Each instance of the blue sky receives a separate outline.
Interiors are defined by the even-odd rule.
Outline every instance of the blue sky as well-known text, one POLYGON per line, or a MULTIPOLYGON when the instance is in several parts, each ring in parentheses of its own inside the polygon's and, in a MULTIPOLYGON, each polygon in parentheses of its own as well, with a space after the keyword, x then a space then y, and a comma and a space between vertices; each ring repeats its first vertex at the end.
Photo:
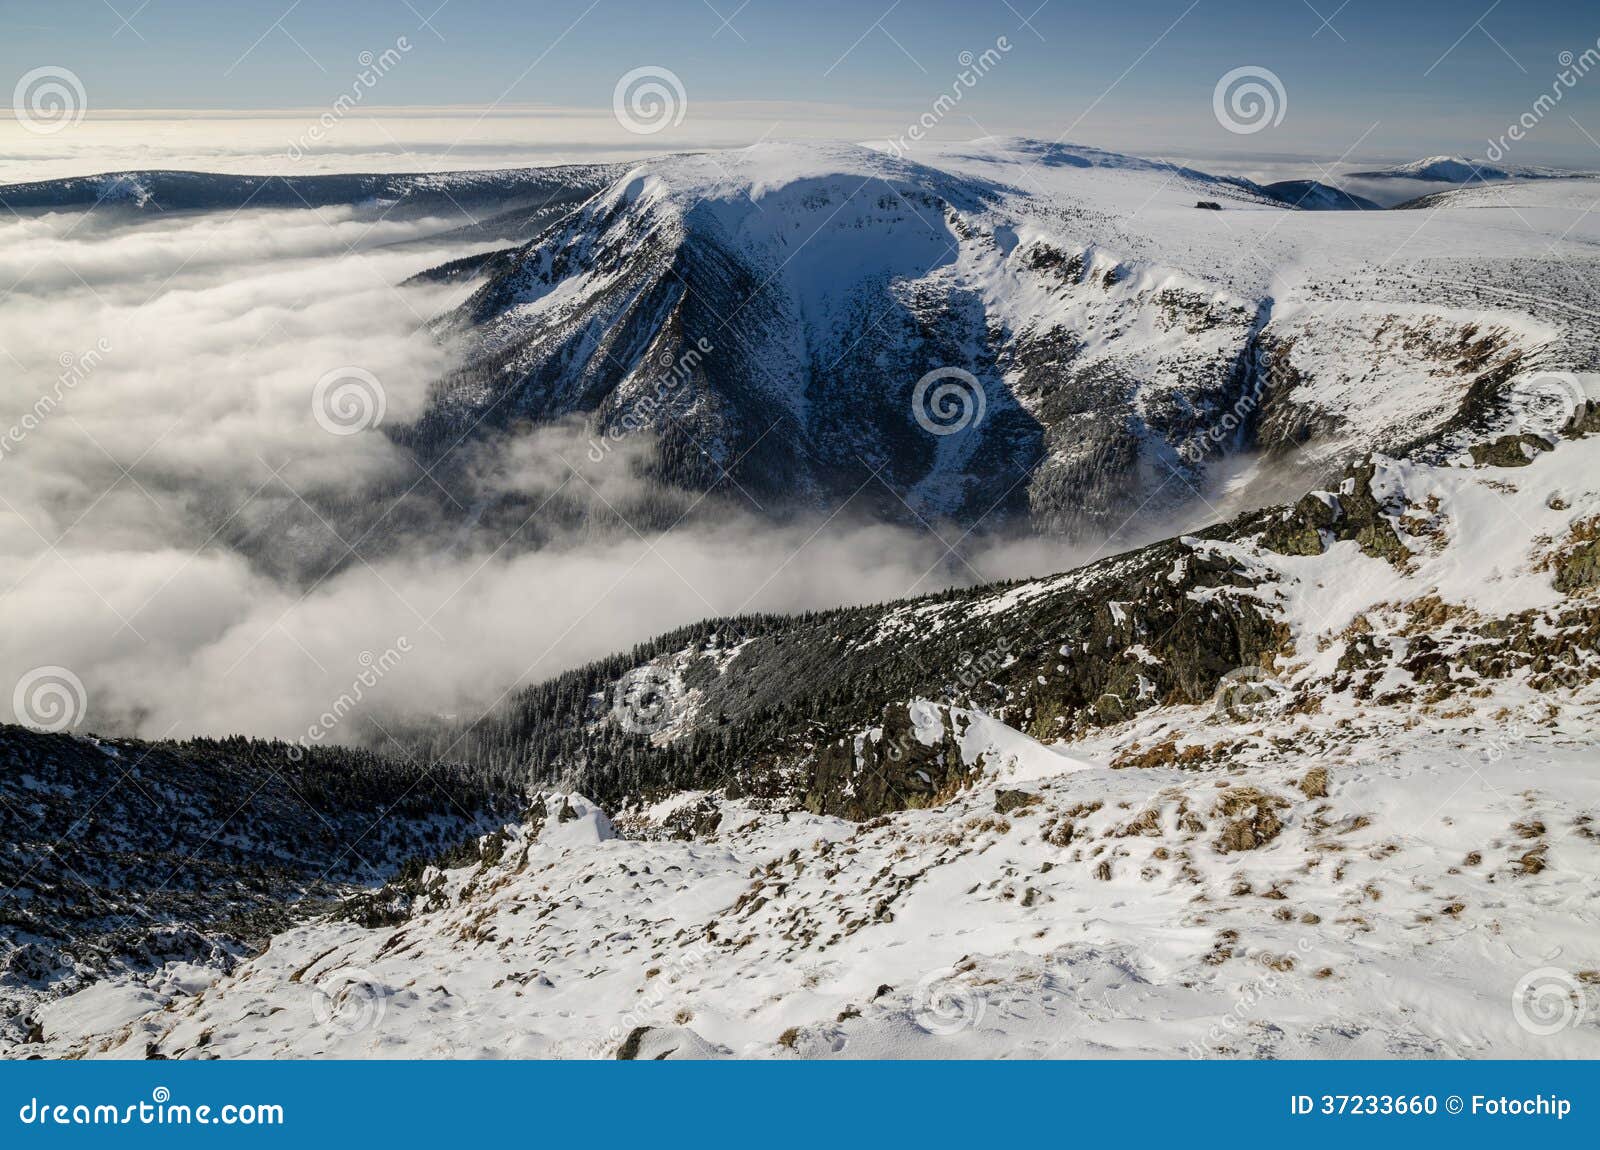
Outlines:
MULTIPOLYGON (((1450 151, 1477 155, 1557 79, 1559 54, 1595 47, 1600 21, 1595 6, 1541 0, 1381 2, 1377 0, 1124 0, 1114 3, 1026 0, 823 0, 655 0, 299 0, 64 0, 5 0, 0 76, 7 84, 42 64, 66 67, 82 80, 93 115, 112 109, 316 109, 350 87, 362 51, 378 53, 405 35, 413 50, 366 98, 368 107, 492 106, 501 112, 530 105, 609 110, 617 77, 646 64, 672 70, 688 94, 689 116, 661 144, 693 144, 713 120, 740 112, 740 133, 814 134, 833 124, 841 137, 863 137, 918 113, 954 82, 960 52, 982 52, 1004 35, 1013 50, 964 100, 960 116, 940 126, 942 135, 1027 134, 1123 148, 1245 155, 1403 156, 1450 151), (1268 69, 1280 78, 1288 101, 1282 123, 1246 137, 1222 130, 1211 110, 1218 77, 1241 65, 1268 69)), ((1599 166, 1600 110, 1599 69, 1576 84, 1522 145, 1518 159, 1599 166)))

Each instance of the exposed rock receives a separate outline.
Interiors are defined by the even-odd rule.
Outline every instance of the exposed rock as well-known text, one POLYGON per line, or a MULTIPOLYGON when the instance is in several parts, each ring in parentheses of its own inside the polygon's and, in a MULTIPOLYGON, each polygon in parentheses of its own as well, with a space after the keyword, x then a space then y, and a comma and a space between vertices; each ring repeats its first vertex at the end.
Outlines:
POLYGON ((1370 485, 1377 467, 1370 461, 1349 468, 1336 493, 1314 492, 1303 497, 1291 511, 1274 520, 1262 534, 1262 545, 1277 553, 1291 555, 1314 555, 1323 553, 1329 541, 1355 541, 1365 554, 1400 565, 1410 556, 1391 523, 1400 509, 1387 507, 1374 496, 1370 485))
POLYGON ((617 1060, 668 1060, 701 1059, 725 1056, 730 1053, 727 1049, 709 1042, 690 1029, 679 1027, 636 1026, 628 1035, 619 1048, 616 1055, 617 1060))
POLYGON ((1578 543, 1555 558, 1554 564, 1556 588, 1569 595, 1600 585, 1600 521, 1589 521, 1574 528, 1571 538, 1578 543))
POLYGON ((1568 438, 1582 438, 1589 434, 1600 432, 1600 403, 1589 399, 1575 415, 1561 434, 1568 438))
POLYGON ((883 709, 881 738, 845 736, 817 749, 804 799, 805 806, 814 813, 864 820, 890 811, 930 806, 977 775, 978 767, 964 763, 947 707, 938 709, 942 730, 940 740, 929 746, 918 738, 908 704, 890 704, 883 709))
POLYGON ((722 813, 713 799, 706 797, 695 803, 676 810, 663 821, 663 828, 670 838, 685 841, 710 839, 716 832, 722 821, 722 813))
POLYGON ((1523 467, 1531 463, 1538 454, 1551 448, 1551 444, 1542 437, 1527 433, 1504 436, 1490 443, 1472 445, 1469 450, 1476 466, 1523 467))
POLYGON ((1036 804, 1041 801, 1040 796, 1025 791, 1013 789, 997 789, 995 796, 994 807, 995 812, 999 814, 1009 814, 1036 804))

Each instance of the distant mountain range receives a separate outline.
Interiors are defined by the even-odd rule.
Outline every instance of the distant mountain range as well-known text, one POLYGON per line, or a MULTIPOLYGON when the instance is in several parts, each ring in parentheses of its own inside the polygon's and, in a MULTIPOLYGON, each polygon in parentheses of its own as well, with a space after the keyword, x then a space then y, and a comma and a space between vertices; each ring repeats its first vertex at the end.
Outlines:
POLYGON ((135 212, 224 211, 336 207, 374 207, 399 218, 425 213, 438 213, 460 218, 482 210, 486 218, 462 226, 470 236, 499 237, 526 236, 594 194, 619 173, 608 165, 568 165, 557 167, 435 173, 322 175, 235 175, 167 170, 132 171, 0 186, 0 204, 16 211, 106 208, 135 212))
POLYGON ((1569 177, 1577 173, 1553 168, 1521 165, 1503 166, 1451 156, 1435 156, 1385 168, 1347 173, 1346 179, 1415 180, 1440 183, 1463 184, 1522 179, 1548 179, 1569 177))
MULTIPOLYGON (((484 251, 425 274, 478 285, 467 303, 439 322, 464 341, 465 362, 437 385, 418 419, 386 428, 430 473, 387 518, 372 546, 404 548, 406 522, 432 522, 455 506, 476 509, 466 531, 497 537, 532 511, 518 495, 484 489, 475 454, 535 427, 578 419, 604 451, 643 431, 661 484, 694 495, 741 490, 774 517, 829 510, 850 499, 853 513, 904 523, 941 519, 989 530, 1019 528, 1091 541, 1211 497, 1227 459, 1242 449, 1266 449, 1309 482, 1335 474, 1362 451, 1415 443, 1448 427, 1473 376, 1492 364, 1506 371, 1527 348, 1517 331, 1488 332, 1489 358, 1457 351, 1464 320, 1414 310, 1443 298, 1437 288, 1403 296, 1403 309, 1341 304, 1369 290, 1382 235, 1363 223, 1376 204, 1315 180, 1263 185, 1095 148, 1015 138, 927 147, 917 163, 851 144, 782 145, 652 160, 631 169, 594 165, 440 175, 263 177, 144 172, 0 188, 0 200, 20 210, 114 204, 135 212, 367 204, 381 211, 474 215, 450 235, 515 246, 484 251), (1266 265, 1293 254, 1326 277, 1317 304, 1286 309, 1266 265), (1360 366, 1373 354, 1416 376, 1419 389, 1365 391, 1360 366), (1315 399, 1307 379, 1346 377, 1350 391, 1315 399), (1318 219, 1291 230, 1276 222, 1287 207, 1318 219), (1398 331, 1431 333, 1388 348, 1398 331)), ((337 510, 340 535, 367 538, 366 504, 337 510)), ((1265 495, 1248 482, 1230 496, 1246 504, 1265 495)), ((629 519, 648 524, 652 510, 628 508, 629 519)))
POLYGON ((1286 180, 1263 185, 1262 190, 1276 199, 1300 210, 1335 211, 1378 211, 1384 209, 1375 202, 1326 183, 1310 180, 1286 180))

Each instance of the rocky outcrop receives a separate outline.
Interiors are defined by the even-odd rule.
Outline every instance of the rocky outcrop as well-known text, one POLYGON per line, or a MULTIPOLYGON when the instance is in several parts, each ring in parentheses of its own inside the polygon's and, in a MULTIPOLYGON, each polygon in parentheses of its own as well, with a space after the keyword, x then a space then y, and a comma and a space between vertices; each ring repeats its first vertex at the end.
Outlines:
POLYGON ((1041 801, 1039 795, 1022 790, 1001 788, 995 792, 994 811, 998 814, 1010 814, 1034 805, 1041 801))
POLYGON ((1475 466, 1522 467, 1529 465, 1542 452, 1550 449, 1552 445, 1541 436, 1525 433, 1502 436, 1492 442, 1472 445, 1469 450, 1475 466))
POLYGON ((732 1051, 709 1042, 693 1031, 684 1027, 661 1027, 640 1025, 634 1028, 622 1042, 615 1056, 619 1060, 660 1060, 703 1059, 729 1056, 732 1051))
POLYGON ((891 704, 883 709, 881 728, 867 734, 837 739, 817 751, 803 800, 811 812, 855 819, 871 818, 889 811, 932 806, 979 774, 980 765, 964 762, 955 727, 966 720, 952 715, 948 709, 922 704, 924 725, 915 723, 909 704, 891 704), (927 717, 937 717, 938 733, 928 743, 927 717))
POLYGON ((1364 553, 1400 565, 1409 554, 1392 524, 1403 509, 1388 506, 1375 496, 1370 485, 1377 469, 1370 460, 1349 468, 1336 492, 1318 491, 1306 495, 1289 511, 1278 515, 1262 534, 1262 545, 1278 554, 1307 556, 1322 554, 1331 542, 1355 541, 1364 553))
POLYGON ((1558 590, 1570 595, 1577 594, 1600 585, 1600 520, 1591 520, 1579 524, 1573 529, 1567 545, 1553 560, 1554 582, 1558 590))

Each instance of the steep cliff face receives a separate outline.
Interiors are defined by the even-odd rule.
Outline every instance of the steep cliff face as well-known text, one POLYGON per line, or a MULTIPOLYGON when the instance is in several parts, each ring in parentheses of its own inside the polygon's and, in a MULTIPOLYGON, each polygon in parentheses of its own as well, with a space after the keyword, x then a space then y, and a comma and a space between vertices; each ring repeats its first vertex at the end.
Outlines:
POLYGON ((649 441, 659 481, 699 492, 735 483, 771 513, 854 507, 879 518, 1012 525, 1075 538, 1111 535, 1137 513, 1145 522, 1214 493, 1230 456, 1259 447, 1303 484, 1327 480, 1367 450, 1402 450, 1446 433, 1554 338, 1555 328, 1445 305, 1418 307, 1365 262, 1365 224, 1321 214, 1288 245, 1257 221, 1292 212, 1243 185, 1111 154, 1061 148, 1042 157, 1001 140, 911 163, 852 146, 786 145, 654 161, 635 169, 535 241, 480 265, 488 279, 454 319, 470 349, 465 367, 441 384, 421 420, 394 433, 432 463, 468 443, 563 419, 582 419, 601 457, 633 435, 649 441), (1209 224, 1171 202, 1200 190, 1263 234, 1228 265, 1209 224), (1308 262, 1326 269, 1329 283, 1298 284, 1308 262), (1147 210, 1128 215, 1127 197, 1143 197, 1147 210))

